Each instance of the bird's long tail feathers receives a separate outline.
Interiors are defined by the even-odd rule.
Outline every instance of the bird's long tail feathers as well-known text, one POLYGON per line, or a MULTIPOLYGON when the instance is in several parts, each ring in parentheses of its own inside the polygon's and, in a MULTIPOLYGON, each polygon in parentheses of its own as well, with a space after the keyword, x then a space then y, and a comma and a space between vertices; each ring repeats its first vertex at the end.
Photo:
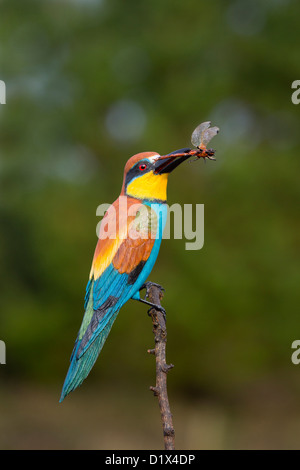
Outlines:
POLYGON ((77 358, 77 353, 81 343, 79 340, 78 343, 75 347, 71 357, 71 363, 66 377, 64 383, 60 399, 61 403, 68 394, 82 384, 82 383, 88 375, 94 364, 107 338, 118 313, 118 309, 111 316, 99 334, 85 352, 77 358))

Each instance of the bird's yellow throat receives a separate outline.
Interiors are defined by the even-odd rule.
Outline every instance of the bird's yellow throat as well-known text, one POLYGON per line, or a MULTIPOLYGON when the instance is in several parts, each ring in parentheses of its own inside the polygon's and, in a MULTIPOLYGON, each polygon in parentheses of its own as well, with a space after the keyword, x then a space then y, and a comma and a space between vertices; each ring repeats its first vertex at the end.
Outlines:
POLYGON ((127 189, 126 191, 127 195, 140 199, 156 199, 166 201, 167 197, 167 191, 168 173, 158 174, 156 175, 150 172, 136 178, 127 185, 127 189))

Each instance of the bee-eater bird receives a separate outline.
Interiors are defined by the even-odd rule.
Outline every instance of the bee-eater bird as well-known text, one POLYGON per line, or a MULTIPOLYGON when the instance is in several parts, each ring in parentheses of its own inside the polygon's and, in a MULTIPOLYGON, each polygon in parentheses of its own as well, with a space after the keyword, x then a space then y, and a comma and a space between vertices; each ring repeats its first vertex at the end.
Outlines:
POLYGON ((101 222, 100 233, 93 260, 89 279, 86 289, 83 320, 71 356, 69 369, 63 386, 60 402, 72 391, 82 384, 92 368, 105 342, 120 309, 130 299, 139 300, 153 307, 146 299, 141 299, 140 290, 149 286, 146 281, 154 265, 157 258, 167 217, 167 184, 169 174, 181 163, 191 156, 195 151, 185 148, 164 156, 151 152, 140 153, 130 158, 126 163, 122 188, 119 198, 110 206, 101 222), (127 205, 124 211, 124 201, 127 205))

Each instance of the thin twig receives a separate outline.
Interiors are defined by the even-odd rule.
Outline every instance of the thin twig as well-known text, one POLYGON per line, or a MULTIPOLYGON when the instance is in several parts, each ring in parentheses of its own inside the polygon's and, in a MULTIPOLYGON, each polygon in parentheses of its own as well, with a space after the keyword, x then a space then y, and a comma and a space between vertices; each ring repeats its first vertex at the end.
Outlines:
MULTIPOLYGON (((153 332, 155 336, 155 349, 148 350, 148 354, 154 354, 156 359, 156 383, 155 387, 150 387, 154 394, 154 395, 158 397, 163 429, 164 441, 165 450, 174 450, 175 446, 174 442, 175 438, 175 433, 173 425, 172 414, 171 414, 167 390, 167 374, 170 369, 174 367, 171 363, 169 366, 166 362, 166 350, 167 332, 165 320, 163 313, 154 308, 150 308, 149 315, 151 316, 153 325, 153 332)), ((155 305, 161 305, 160 301, 163 296, 162 290, 156 285, 151 285, 148 292, 148 300, 155 305)))

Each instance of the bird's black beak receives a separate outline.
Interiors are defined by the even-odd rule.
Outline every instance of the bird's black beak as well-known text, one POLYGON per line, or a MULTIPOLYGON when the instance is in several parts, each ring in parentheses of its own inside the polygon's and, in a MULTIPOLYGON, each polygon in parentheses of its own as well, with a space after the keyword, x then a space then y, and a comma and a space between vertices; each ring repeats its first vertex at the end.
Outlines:
POLYGON ((169 173, 173 171, 174 169, 191 156, 190 153, 191 149, 189 148, 185 148, 173 152, 169 154, 160 157, 155 163, 154 173, 157 174, 169 173))

